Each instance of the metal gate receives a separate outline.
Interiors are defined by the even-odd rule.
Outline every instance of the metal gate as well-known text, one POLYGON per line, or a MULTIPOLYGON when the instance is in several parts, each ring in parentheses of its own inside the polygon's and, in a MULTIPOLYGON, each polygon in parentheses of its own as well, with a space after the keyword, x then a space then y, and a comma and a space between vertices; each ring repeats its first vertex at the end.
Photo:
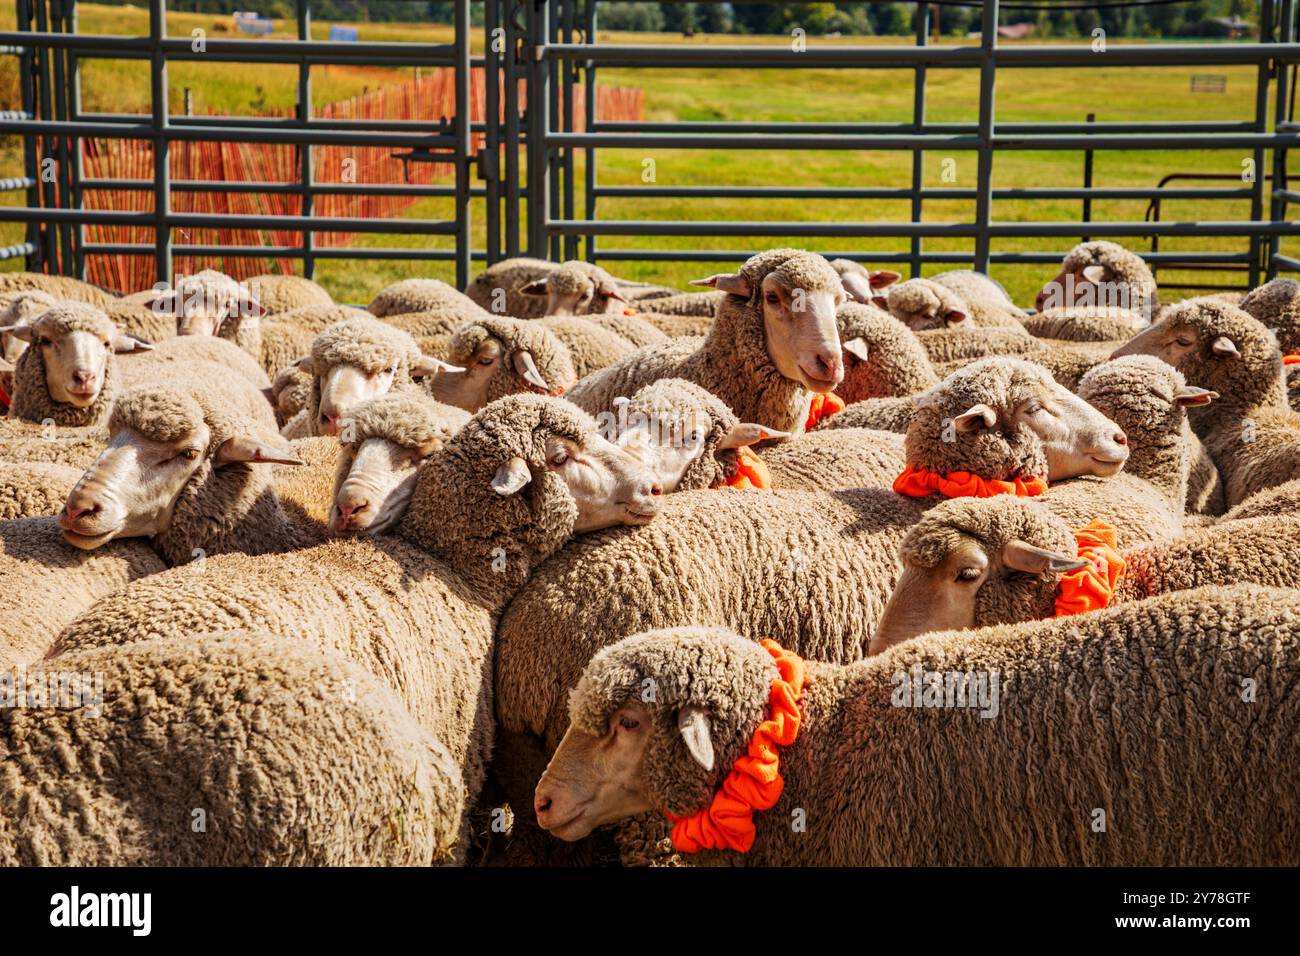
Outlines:
POLYGON ((1281 253, 1280 239, 1300 233, 1287 215, 1300 193, 1287 187, 1287 151, 1300 144, 1300 128, 1294 120, 1295 65, 1300 59, 1294 0, 1264 0, 1257 43, 1112 44, 1101 58, 1086 45, 998 45, 999 2, 986 0, 978 43, 930 45, 931 5, 916 4, 914 46, 846 45, 750 45, 596 44, 597 0, 484 0, 483 56, 471 56, 470 0, 455 0, 455 40, 443 45, 382 42, 323 42, 310 40, 310 0, 297 0, 297 39, 241 39, 168 37, 165 26, 166 0, 148 0, 150 35, 133 37, 78 34, 76 0, 16 0, 18 30, 0 34, 0 54, 21 58, 22 111, 0 114, 0 132, 23 135, 25 177, 0 182, 0 189, 25 192, 25 206, 0 208, 0 220, 27 223, 26 242, 0 250, 0 257, 26 256, 28 268, 83 276, 88 254, 152 254, 160 281, 172 278, 174 255, 275 256, 299 260, 305 276, 323 259, 453 260, 458 285, 469 279, 471 262, 523 254, 607 261, 731 261, 745 258, 770 238, 835 237, 850 247, 831 254, 876 263, 906 263, 914 276, 928 263, 986 268, 996 263, 1056 263, 1063 251, 998 251, 997 239, 1148 238, 1156 268, 1239 270, 1251 286, 1281 270, 1300 270, 1300 260, 1281 253), (915 79, 911 121, 896 123, 614 122, 596 116, 598 71, 613 66, 664 69, 908 69, 915 79), (996 79, 1000 70, 1131 65, 1136 66, 1252 65, 1257 77, 1253 114, 1231 122, 1092 123, 1002 123, 997 120, 996 79), (600 149, 632 148, 713 150, 895 150, 911 153, 911 184, 832 186, 602 185, 598 178, 600 149), (1054 186, 994 189, 992 181, 996 153, 1013 150, 1207 149, 1243 149, 1254 159, 1255 181, 1228 185, 1135 188, 1054 186), (425 121, 324 120, 313 114, 311 66, 333 64, 450 67, 456 79, 453 116, 425 121), (298 65, 298 103, 293 117, 179 116, 168 111, 168 63, 197 60, 298 65), (908 201, 911 214, 907 222, 620 220, 600 217, 602 200, 625 196, 908 201), (212 141, 284 143, 297 150, 297 178, 271 182, 172 180, 169 154, 175 143, 212 141), (410 159, 448 161, 455 168, 452 185, 322 183, 313 178, 313 149, 344 144, 409 150, 410 159), (80 98, 81 62, 94 57, 148 61, 152 85, 151 114, 86 113, 80 98), (1251 217, 1245 220, 1096 222, 1087 214, 1093 200, 1162 199, 1250 200, 1251 217), (454 208, 446 220, 321 216, 315 200, 329 194, 446 197, 454 208), (938 68, 976 70, 980 81, 977 123, 942 123, 927 119, 926 72, 938 68), (82 142, 95 138, 145 139, 154 145, 150 178, 86 178, 82 142), (297 214, 273 217, 177 212, 172 193, 281 193, 298 198, 297 214), (927 188, 921 175, 925 153, 941 149, 974 151, 977 174, 972 188, 927 188), (455 249, 325 247, 315 239, 328 232, 451 236, 455 249), (1077 221, 1013 222, 994 218, 998 200, 1078 199, 1084 212, 1077 221), (301 235, 297 245, 207 245, 177 241, 179 229, 287 230, 301 235), (734 242, 714 249, 618 249, 597 237, 631 236, 730 238, 734 242), (91 188, 151 192, 150 211, 87 209, 84 197, 91 188), (153 230, 153 243, 87 242, 86 225, 140 225, 153 230), (923 221, 928 200, 973 199, 974 217, 964 222, 923 221), (1177 252, 1156 248, 1161 237, 1221 236, 1225 251, 1177 252), (484 120, 470 119, 471 70, 484 70, 484 120), (974 251, 953 253, 925 247, 931 237, 969 237, 974 251), (908 251, 872 250, 877 239, 907 239, 908 251), (575 88, 586 87, 582 130, 578 131, 575 88), (473 249, 475 223, 481 218, 485 246, 473 249), (585 150, 581 182, 575 157, 585 150), (42 175, 52 160, 60 174, 42 175))

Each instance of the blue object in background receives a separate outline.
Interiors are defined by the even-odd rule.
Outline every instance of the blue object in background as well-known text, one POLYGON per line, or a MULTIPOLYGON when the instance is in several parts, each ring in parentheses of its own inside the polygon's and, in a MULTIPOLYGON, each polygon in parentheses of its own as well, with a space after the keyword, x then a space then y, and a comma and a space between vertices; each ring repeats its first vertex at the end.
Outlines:
POLYGON ((353 42, 357 42, 359 37, 357 28, 348 26, 336 25, 330 26, 329 41, 353 42))

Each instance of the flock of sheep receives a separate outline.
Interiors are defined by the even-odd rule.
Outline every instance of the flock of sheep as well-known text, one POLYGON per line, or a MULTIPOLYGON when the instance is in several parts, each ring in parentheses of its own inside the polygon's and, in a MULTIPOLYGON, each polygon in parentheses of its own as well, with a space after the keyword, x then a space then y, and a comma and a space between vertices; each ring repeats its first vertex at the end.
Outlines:
POLYGON ((486 268, 463 293, 435 279, 408 279, 382 290, 365 310, 336 304, 318 284, 290 275, 237 280, 210 270, 122 298, 69 278, 25 273, 0 275, 0 667, 0 862, 12 865, 557 864, 1292 864, 1300 859, 1300 373, 1300 289, 1280 278, 1248 293, 1163 302, 1143 259, 1110 242, 1074 248, 1027 313, 987 276, 965 271, 912 279, 791 248, 766 251, 686 292, 622 280, 589 263, 513 259, 486 268))

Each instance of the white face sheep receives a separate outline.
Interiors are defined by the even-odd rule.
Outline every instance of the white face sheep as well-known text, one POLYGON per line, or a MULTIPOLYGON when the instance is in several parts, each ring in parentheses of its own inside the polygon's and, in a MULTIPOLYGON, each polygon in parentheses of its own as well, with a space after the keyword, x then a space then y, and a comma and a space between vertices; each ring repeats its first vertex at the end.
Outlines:
POLYGON ((67 302, 46 311, 33 324, 16 327, 12 334, 33 346, 20 356, 15 372, 14 416, 39 421, 49 416, 60 424, 93 424, 88 418, 101 417, 111 396, 114 352, 130 352, 152 349, 150 345, 123 335, 100 309, 86 304, 67 302))
POLYGON ((1064 259, 1059 274, 1045 285, 1036 297, 1035 308, 1039 311, 1080 306, 1089 307, 1116 307, 1141 313, 1149 323, 1159 307, 1155 280, 1149 268, 1141 257, 1113 242, 1095 241, 1078 244, 1064 259))
POLYGON ((773 363, 786 379, 800 383, 811 392, 824 393, 834 389, 843 379, 843 364, 835 312, 846 300, 842 288, 837 290, 810 282, 806 288, 800 286, 797 279, 778 269, 765 274, 758 290, 752 289, 747 271, 718 274, 690 283, 716 289, 749 300, 757 293, 760 301, 767 347, 773 363))
POLYGON ((537 786, 533 803, 539 823, 563 840, 579 840, 596 827, 648 809, 669 816, 675 849, 713 865, 1090 865, 1287 864, 1300 852, 1294 781, 1299 765, 1290 688, 1300 670, 1295 638, 1300 593, 1244 585, 1173 594, 1068 619, 987 628, 957 636, 950 632, 905 645, 879 657, 845 665, 808 661, 719 627, 691 627, 634 634, 592 659, 570 699, 569 729, 537 786), (1095 794, 1130 822, 1096 839, 1080 838, 1079 794, 1095 794), (1269 673, 1267 705, 1243 708, 1236 695, 1214 690, 1230 674, 1269 673), (1223 761, 1222 742, 1248 738, 1258 744, 1239 748, 1241 760, 1223 761), (959 698, 945 676, 963 676, 959 698))
POLYGON ((577 378, 568 350, 552 331, 540 323, 494 316, 476 319, 460 325, 447 347, 446 355, 453 364, 434 380, 430 392, 438 401, 473 412, 506 395, 529 392, 558 396, 573 384, 577 378))
POLYGON ((206 269, 192 275, 179 277, 171 288, 157 288, 155 295, 144 304, 156 313, 175 315, 177 322, 177 334, 182 335, 198 335, 221 336, 237 340, 236 327, 247 323, 250 331, 255 331, 263 309, 248 287, 229 276, 216 270, 206 269))
POLYGON ((863 304, 871 304, 879 295, 879 291, 899 281, 901 277, 897 272, 882 270, 875 271, 869 270, 860 263, 844 258, 837 258, 829 262, 839 275, 846 294, 855 302, 863 304))
POLYGON ((627 303, 614 278, 604 269, 584 261, 572 261, 561 264, 555 271, 520 286, 518 291, 525 296, 546 296, 545 316, 562 316, 607 314, 622 315, 627 303))
POLYGON ((914 331, 943 329, 960 330, 977 328, 965 302, 953 291, 929 279, 917 278, 905 281, 891 288, 886 295, 878 295, 873 298, 873 304, 889 312, 914 331))
POLYGON ((166 393, 135 392, 123 411, 130 409, 132 425, 122 416, 115 417, 111 442, 72 490, 57 521, 67 542, 88 551, 119 537, 154 537, 171 526, 179 497, 208 461, 214 471, 236 464, 303 464, 298 459, 255 432, 230 435, 214 445, 211 427, 186 404, 174 408, 166 393), (144 431, 148 415, 158 416, 147 421, 150 431, 144 431), (144 415, 134 414, 139 404, 144 415))

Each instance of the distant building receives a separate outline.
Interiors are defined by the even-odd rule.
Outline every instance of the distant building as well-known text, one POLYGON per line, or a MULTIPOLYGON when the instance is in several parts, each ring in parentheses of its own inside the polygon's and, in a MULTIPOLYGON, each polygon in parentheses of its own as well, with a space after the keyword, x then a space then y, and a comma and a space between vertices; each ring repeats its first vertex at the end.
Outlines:
POLYGON ((1230 17, 1224 17, 1208 18, 1196 26, 1200 29, 1195 30, 1195 35, 1238 38, 1253 32, 1253 25, 1236 14, 1230 17))
POLYGON ((1011 39, 1023 39, 1033 34, 1036 28, 1034 23, 1027 22, 1003 25, 998 27, 998 36, 1011 39))
POLYGON ((273 21, 268 18, 262 18, 259 13, 246 11, 234 11, 233 17, 236 28, 240 33, 265 35, 273 32, 273 21))

